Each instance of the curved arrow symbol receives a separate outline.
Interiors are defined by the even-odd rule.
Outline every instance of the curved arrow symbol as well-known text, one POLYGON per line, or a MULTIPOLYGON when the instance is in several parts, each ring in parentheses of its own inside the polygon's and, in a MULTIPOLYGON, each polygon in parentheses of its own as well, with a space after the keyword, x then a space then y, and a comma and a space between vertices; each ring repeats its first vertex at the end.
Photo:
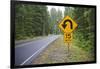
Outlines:
POLYGON ((72 22, 72 21, 68 19, 69 20, 65 20, 62 26, 63 26, 64 30, 65 29, 67 25, 66 22, 69 22, 70 24, 70 28, 73 29, 72 22))

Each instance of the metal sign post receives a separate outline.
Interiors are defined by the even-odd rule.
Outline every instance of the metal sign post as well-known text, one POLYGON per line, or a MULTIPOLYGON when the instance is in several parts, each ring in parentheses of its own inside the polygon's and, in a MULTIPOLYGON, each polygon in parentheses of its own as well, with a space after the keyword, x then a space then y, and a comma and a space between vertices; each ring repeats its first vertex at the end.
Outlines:
POLYGON ((69 53, 70 48, 69 50, 70 44, 71 43, 67 43, 68 51, 68 57, 70 52, 69 53))

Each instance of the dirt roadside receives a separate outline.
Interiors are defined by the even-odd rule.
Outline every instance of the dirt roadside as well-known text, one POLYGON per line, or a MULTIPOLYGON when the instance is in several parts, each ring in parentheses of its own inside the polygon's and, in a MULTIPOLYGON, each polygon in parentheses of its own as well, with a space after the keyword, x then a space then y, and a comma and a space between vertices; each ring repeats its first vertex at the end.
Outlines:
POLYGON ((61 63, 76 62, 82 62, 89 61, 93 61, 94 59, 92 55, 93 54, 88 53, 80 48, 79 48, 76 46, 71 45, 70 48, 69 52, 68 54, 68 49, 67 45, 63 42, 63 37, 61 37, 59 38, 47 47, 35 60, 34 59, 32 63, 35 64, 46 64, 57 63, 61 63))

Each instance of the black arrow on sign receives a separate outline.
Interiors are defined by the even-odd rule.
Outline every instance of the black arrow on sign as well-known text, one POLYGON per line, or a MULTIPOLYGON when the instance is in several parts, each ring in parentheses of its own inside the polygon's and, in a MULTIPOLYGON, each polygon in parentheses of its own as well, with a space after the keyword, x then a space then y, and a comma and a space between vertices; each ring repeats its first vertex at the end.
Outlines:
POLYGON ((72 22, 71 20, 67 19, 67 21, 66 19, 62 25, 64 29, 65 29, 67 25, 66 22, 69 22, 70 24, 70 28, 73 29, 72 22))

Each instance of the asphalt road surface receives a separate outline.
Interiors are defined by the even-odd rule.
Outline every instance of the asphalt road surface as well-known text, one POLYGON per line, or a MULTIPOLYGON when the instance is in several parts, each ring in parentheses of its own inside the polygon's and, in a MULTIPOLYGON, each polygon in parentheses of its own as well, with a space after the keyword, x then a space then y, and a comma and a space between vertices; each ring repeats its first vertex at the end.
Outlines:
POLYGON ((17 45, 16 43, 15 50, 15 65, 30 65, 32 61, 33 60, 46 48, 49 44, 56 40, 59 36, 60 35, 51 35, 42 39, 28 42, 25 42, 17 45))

